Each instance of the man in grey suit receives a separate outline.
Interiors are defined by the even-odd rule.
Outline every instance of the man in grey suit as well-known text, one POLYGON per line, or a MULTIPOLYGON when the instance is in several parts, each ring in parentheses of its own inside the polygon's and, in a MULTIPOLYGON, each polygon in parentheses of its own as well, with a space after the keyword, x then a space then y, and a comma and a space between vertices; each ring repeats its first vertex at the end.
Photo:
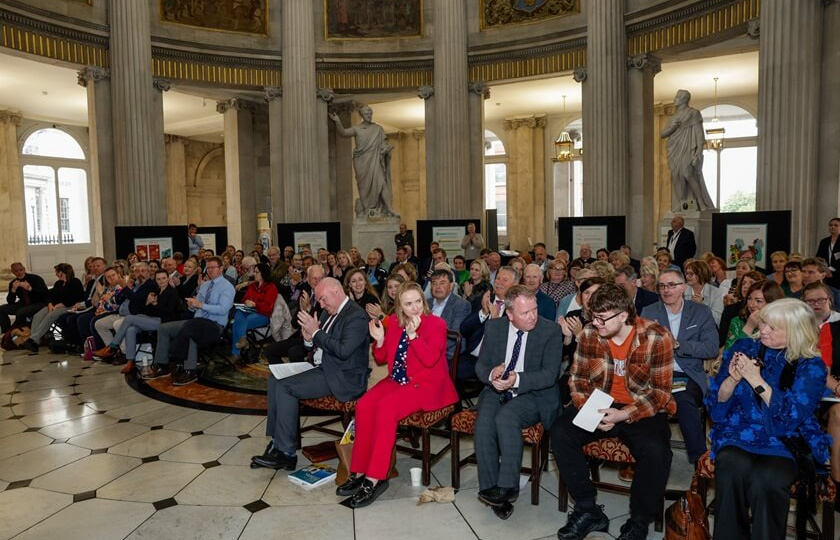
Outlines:
MULTIPOLYGON (((433 272, 430 278, 430 289, 432 300, 430 307, 433 314, 444 319, 448 330, 459 331, 462 321, 471 313, 471 307, 468 302, 453 292, 454 286, 454 275, 450 270, 440 269, 433 272)), ((455 350, 455 339, 449 339, 447 346, 447 358, 452 360, 455 350)), ((462 340, 460 353, 465 349, 466 343, 462 340)))
POLYGON ((684 386, 685 390, 675 391, 673 395, 677 405, 677 415, 690 463, 696 463, 706 450, 705 427, 701 420, 700 410, 708 385, 703 363, 705 359, 716 357, 719 351, 717 330, 710 307, 684 299, 686 285, 684 275, 678 270, 665 270, 658 278, 660 301, 646 306, 641 313, 643 318, 653 320, 670 331, 674 338, 674 389, 684 386))
POLYGON ((490 506, 499 507, 514 502, 518 496, 523 444, 521 430, 540 421, 546 426, 551 426, 560 408, 559 388, 557 384, 562 354, 562 334, 558 325, 537 315, 537 301, 534 293, 525 286, 518 285, 510 288, 504 298, 506 316, 490 320, 485 326, 484 339, 476 369, 478 379, 487 383, 479 398, 478 415, 475 427, 475 443, 479 480, 479 499, 490 506))
POLYGON ((299 400, 322 397, 332 395, 344 402, 360 397, 367 388, 369 355, 368 318, 364 310, 348 298, 339 281, 332 278, 324 278, 315 289, 315 295, 323 310, 320 317, 320 322, 305 311, 300 311, 298 316, 305 345, 312 348, 315 368, 293 376, 281 379, 270 376, 268 380, 268 415, 266 432, 272 439, 263 455, 252 457, 252 466, 294 470, 297 464, 296 452, 299 424, 299 400))

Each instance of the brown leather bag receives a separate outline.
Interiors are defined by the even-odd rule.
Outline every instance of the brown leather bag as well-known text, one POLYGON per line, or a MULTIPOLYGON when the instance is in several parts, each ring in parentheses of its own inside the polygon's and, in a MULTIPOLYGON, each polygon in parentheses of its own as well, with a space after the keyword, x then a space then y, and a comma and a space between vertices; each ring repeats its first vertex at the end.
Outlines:
MULTIPOLYGON (((339 486, 346 482, 350 475, 349 469, 352 456, 353 443, 345 444, 340 444, 340 441, 334 441, 335 449, 339 460, 335 482, 339 486)), ((388 480, 400 476, 396 468, 396 447, 393 448, 391 460, 391 468, 388 475, 388 480)))
POLYGON ((711 536, 706 510, 701 498, 697 492, 696 476, 692 482, 690 489, 665 510, 665 540, 710 540, 711 536))

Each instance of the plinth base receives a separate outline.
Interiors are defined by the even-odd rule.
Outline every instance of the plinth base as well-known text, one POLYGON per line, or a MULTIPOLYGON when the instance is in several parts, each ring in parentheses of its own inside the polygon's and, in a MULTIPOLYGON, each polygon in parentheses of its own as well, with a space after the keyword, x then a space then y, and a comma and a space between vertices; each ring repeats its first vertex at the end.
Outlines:
POLYGON ((368 252, 375 247, 381 247, 388 258, 392 261, 395 251, 394 237, 399 231, 400 217, 357 218, 354 221, 352 235, 352 245, 358 248, 364 260, 368 252))

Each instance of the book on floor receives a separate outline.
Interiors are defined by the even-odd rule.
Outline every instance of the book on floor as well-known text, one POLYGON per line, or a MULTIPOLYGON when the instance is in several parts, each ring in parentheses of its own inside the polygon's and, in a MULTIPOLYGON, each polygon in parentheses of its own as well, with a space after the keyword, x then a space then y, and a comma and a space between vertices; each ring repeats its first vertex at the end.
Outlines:
POLYGON ((321 464, 313 464, 302 468, 288 475, 289 480, 298 485, 308 490, 317 487, 334 480, 337 472, 335 468, 321 464))

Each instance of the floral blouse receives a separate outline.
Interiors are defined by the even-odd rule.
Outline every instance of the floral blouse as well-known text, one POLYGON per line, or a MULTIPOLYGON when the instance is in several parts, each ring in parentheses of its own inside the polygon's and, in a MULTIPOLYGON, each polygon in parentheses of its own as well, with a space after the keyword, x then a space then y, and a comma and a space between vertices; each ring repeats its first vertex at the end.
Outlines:
POLYGON ((734 446, 755 454, 793 458, 779 437, 801 435, 806 439, 817 464, 828 463, 831 438, 822 429, 818 423, 815 413, 823 392, 827 372, 821 357, 799 359, 791 389, 779 390, 779 380, 786 361, 783 350, 766 349, 762 376, 773 391, 769 406, 760 399, 746 380, 739 381, 728 401, 718 403, 718 392, 722 383, 728 376, 730 362, 735 352, 742 352, 752 358, 757 356, 760 345, 759 341, 747 338, 738 340, 724 352, 722 365, 718 374, 712 379, 705 403, 714 424, 710 432, 712 444, 712 457, 725 446, 734 446))

